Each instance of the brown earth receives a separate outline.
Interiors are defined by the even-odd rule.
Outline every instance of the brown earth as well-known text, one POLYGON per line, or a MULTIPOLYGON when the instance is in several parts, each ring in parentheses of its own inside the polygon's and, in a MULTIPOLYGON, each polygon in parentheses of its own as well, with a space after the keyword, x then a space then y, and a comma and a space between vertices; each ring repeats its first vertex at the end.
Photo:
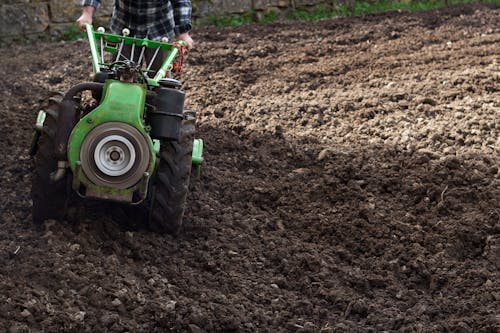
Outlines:
POLYGON ((220 29, 199 28, 193 34, 197 43, 184 75, 189 107, 197 111, 199 135, 206 141, 206 162, 201 176, 192 183, 184 229, 178 238, 163 237, 140 227, 124 208, 109 204, 83 207, 64 223, 50 221, 39 231, 31 225, 29 188, 31 169, 28 144, 36 114, 51 89, 67 90, 70 86, 87 79, 91 68, 86 41, 12 47, 0 51, 1 156, 0 161, 0 332, 313 332, 498 332, 500 328, 500 210, 499 205, 500 7, 475 4, 419 13, 397 12, 308 23, 291 22, 220 29))

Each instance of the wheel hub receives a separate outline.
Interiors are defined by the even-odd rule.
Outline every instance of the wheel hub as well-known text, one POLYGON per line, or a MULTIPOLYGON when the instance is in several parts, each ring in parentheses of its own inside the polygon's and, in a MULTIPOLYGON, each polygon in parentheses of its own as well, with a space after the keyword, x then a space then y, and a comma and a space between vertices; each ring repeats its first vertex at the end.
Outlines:
POLYGON ((126 174, 133 166, 136 156, 135 149, 131 142, 125 137, 121 135, 111 135, 99 141, 94 152, 94 160, 97 167, 103 174, 110 176, 120 176, 126 174))
POLYGON ((116 122, 109 122, 98 126, 89 132, 82 143, 80 153, 80 158, 82 165, 82 169, 89 180, 96 185, 101 186, 123 189, 128 188, 134 185, 139 181, 149 165, 150 155, 148 143, 142 134, 136 129, 129 124, 116 122))

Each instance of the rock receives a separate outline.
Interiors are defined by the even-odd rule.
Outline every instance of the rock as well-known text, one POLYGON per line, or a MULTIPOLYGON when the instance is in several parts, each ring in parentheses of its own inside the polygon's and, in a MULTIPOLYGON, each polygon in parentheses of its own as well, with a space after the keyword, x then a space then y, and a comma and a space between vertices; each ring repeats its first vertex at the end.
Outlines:
POLYGON ((112 301, 112 305, 116 307, 120 306, 122 303, 118 298, 116 298, 112 301))
POLYGON ((304 333, 313 333, 318 331, 318 327, 313 323, 308 321, 309 322, 305 322, 302 329, 301 329, 297 332, 304 333))
POLYGON ((24 332, 24 330, 22 330, 17 326, 11 326, 8 330, 7 332, 10 333, 17 333, 24 332))
POLYGON ((50 21, 48 3, 42 3, 26 4, 21 5, 0 5, 0 30, 2 33, 2 37, 7 36, 32 33, 39 33, 45 31, 49 26, 50 21))
POLYGON ((466 323, 462 321, 463 322, 460 322, 451 330, 458 333, 466 333, 473 332, 472 328, 466 323))
POLYGON ((79 311, 75 313, 73 318, 74 318, 75 321, 83 322, 86 314, 87 313, 83 311, 79 311))
POLYGON ((140 292, 138 292, 136 296, 137 300, 140 304, 144 304, 146 303, 146 299, 144 295, 140 292))
POLYGON ((408 96, 404 93, 398 93, 391 95, 389 98, 390 101, 394 102, 398 102, 406 99, 407 97, 408 96))
POLYGON ((118 321, 119 320, 119 316, 116 314, 105 314, 100 317, 100 321, 104 326, 108 326, 118 321))
POLYGON ((483 173, 476 169, 474 169, 472 173, 471 178, 470 178, 472 182, 479 182, 485 179, 485 175, 483 173))
MULTIPOLYGON (((61 0, 50 0, 50 10, 53 22, 58 23, 65 23, 74 21, 81 13, 81 1, 79 0, 59 1, 61 0)), ((101 5, 96 12, 96 16, 107 16, 111 15, 113 7, 113 1, 102 1, 101 5)), ((98 26, 94 25, 96 28, 98 26)))
POLYGON ((254 191, 256 191, 258 193, 264 194, 269 192, 268 191, 266 188, 262 187, 254 187, 254 191))
POLYGON ((233 0, 226 0, 222 2, 222 8, 224 12, 234 14, 239 13, 243 13, 247 11, 251 11, 253 2, 252 0, 241 0, 237 1, 233 0))
POLYGON ((26 309, 25 309, 21 312, 21 316, 24 318, 30 317, 32 315, 30 311, 26 309))
POLYGON ((292 172, 292 173, 301 175, 310 173, 308 168, 297 168, 299 169, 294 169, 292 172))
POLYGON ((325 158, 330 157, 333 155, 334 150, 331 148, 324 148, 318 155, 317 160, 320 161, 324 160, 325 158))
POLYGON ((166 310, 172 312, 170 311, 174 311, 176 307, 176 303, 178 302, 171 300, 169 301, 168 301, 165 307, 166 310))
POLYGON ((456 149, 453 147, 447 147, 443 149, 443 153, 447 155, 456 155, 456 149))
POLYGON ((483 256, 494 265, 497 269, 500 268, 500 237, 499 237, 495 235, 491 235, 486 238, 486 243, 484 251, 483 256))
POLYGON ((418 100, 418 104, 425 104, 433 106, 435 106, 439 103, 437 101, 429 97, 424 97, 418 100))
POLYGON ((52 20, 57 23, 65 22, 69 22, 73 18, 78 17, 81 12, 81 4, 76 0, 65 1, 51 0, 50 3, 50 7, 52 15, 52 20))
POLYGON ((452 169, 458 169, 461 167, 461 163, 460 159, 454 156, 452 157, 448 157, 444 158, 444 163, 447 168, 452 169))
POLYGON ((219 109, 214 111, 214 116, 217 118, 223 118, 224 116, 224 111, 219 109))
POLYGON ((203 330, 201 328, 194 324, 189 324, 188 326, 190 330, 191 333, 203 333, 203 330))
POLYGON ((429 149, 423 148, 417 150, 417 153, 420 154, 424 155, 432 159, 436 159, 440 157, 439 154, 429 149))

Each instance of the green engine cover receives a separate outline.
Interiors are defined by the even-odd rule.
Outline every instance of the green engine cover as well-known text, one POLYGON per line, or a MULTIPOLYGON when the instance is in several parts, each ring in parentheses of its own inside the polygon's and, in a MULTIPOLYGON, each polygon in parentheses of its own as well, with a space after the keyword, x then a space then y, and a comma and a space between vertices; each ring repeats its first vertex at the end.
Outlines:
MULTIPOLYGON (((150 157, 148 172, 152 174, 155 168, 155 164, 156 160, 153 142, 149 135, 144 123, 144 111, 146 96, 146 89, 145 85, 120 82, 115 80, 107 80, 104 85, 101 104, 81 119, 73 129, 68 144, 68 158, 69 166, 75 175, 75 170, 77 163, 80 159, 80 152, 83 141, 90 131, 98 126, 108 122, 120 122, 128 124, 137 129, 145 138, 149 147, 150 157)), ((88 182, 84 179, 79 179, 83 184, 88 182)))

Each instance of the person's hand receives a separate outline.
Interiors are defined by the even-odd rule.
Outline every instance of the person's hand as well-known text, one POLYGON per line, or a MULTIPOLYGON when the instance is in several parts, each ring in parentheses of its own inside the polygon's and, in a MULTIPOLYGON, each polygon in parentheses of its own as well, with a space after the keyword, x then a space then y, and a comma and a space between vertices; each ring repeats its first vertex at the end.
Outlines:
POLYGON ((76 22, 78 27, 81 31, 85 31, 86 27, 84 26, 87 24, 92 24, 93 16, 93 15, 95 8, 91 6, 84 6, 83 8, 82 15, 78 18, 76 22))
POLYGON ((185 32, 187 33, 183 33, 177 36, 176 35, 176 39, 184 41, 186 44, 187 49, 190 50, 193 48, 194 43, 192 39, 189 34, 189 33, 185 32))

